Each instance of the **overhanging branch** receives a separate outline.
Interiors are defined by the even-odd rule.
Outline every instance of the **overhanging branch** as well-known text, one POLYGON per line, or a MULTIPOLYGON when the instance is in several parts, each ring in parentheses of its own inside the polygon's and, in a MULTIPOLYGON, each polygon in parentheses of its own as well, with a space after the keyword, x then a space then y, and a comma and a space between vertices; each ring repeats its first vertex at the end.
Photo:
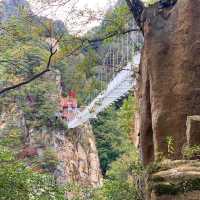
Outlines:
POLYGON ((7 87, 1 90, 0 89, 0 94, 4 94, 4 93, 14 89, 18 88, 31 82, 45 74, 46 72, 50 71, 51 60, 52 60, 53 55, 55 55, 56 51, 52 52, 51 50, 50 55, 45 70, 41 71, 40 73, 36 74, 32 77, 29 79, 19 83, 18 84, 7 87))
POLYGON ((116 31, 108 34, 101 38, 89 39, 87 39, 87 42, 90 43, 100 42, 113 37, 117 35, 117 34, 121 34, 121 35, 129 33, 135 31, 141 31, 138 29, 127 29, 129 30, 116 31))
POLYGON ((142 32, 143 33, 144 33, 143 31, 143 27, 141 19, 141 16, 145 8, 145 7, 142 1, 138 0, 125 0, 129 9, 133 16, 136 22, 136 23, 142 32))
MULTIPOLYGON (((1 95, 11 90, 13 90, 29 83, 35 80, 43 75, 47 72, 50 71, 50 67, 52 58, 57 51, 58 50, 54 50, 54 47, 56 47, 61 39, 62 39, 63 35, 63 33, 55 43, 54 45, 50 45, 50 55, 45 69, 39 73, 35 75, 27 80, 21 82, 15 85, 10 86, 2 89, 1 91, 0 89, 0 95, 1 95)), ((99 38, 91 39, 86 39, 80 40, 81 42, 81 44, 76 48, 70 52, 67 56, 71 56, 71 55, 75 54, 75 52, 82 48, 83 48, 85 42, 89 43, 90 44, 85 46, 89 46, 92 44, 96 42, 100 42, 115 36, 119 34, 123 35, 134 31, 141 31, 138 29, 129 29, 127 30, 116 31, 108 34, 103 37, 99 38)))

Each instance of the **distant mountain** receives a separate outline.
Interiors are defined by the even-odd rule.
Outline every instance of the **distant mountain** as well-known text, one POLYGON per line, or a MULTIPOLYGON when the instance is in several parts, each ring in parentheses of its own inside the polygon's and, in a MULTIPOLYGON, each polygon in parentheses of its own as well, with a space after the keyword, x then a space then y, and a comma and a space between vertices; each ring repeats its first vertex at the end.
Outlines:
MULTIPOLYGON (((22 11, 25 11, 29 13, 30 15, 30 17, 34 23, 38 24, 38 26, 39 26, 45 23, 43 22, 51 21, 53 25, 54 29, 54 31, 58 31, 67 32, 66 28, 63 22, 59 20, 53 20, 46 17, 37 16, 32 12, 31 7, 28 1, 26 0, 4 0, 0 1, 0 21, 6 21, 10 18, 14 16, 16 17, 20 16, 22 11)), ((45 34, 48 38, 49 36, 45 34)))
POLYGON ((4 0, 0 2, 0 20, 4 20, 4 21, 8 19, 12 16, 19 16, 22 9, 26 9, 28 12, 32 13, 29 3, 25 0, 4 0))

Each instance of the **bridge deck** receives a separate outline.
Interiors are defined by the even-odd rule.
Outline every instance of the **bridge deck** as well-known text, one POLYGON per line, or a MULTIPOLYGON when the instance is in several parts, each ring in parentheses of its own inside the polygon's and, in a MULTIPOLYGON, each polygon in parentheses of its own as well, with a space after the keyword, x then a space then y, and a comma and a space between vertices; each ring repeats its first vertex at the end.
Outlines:
POLYGON ((79 112, 77 112, 76 117, 72 120, 68 122, 68 128, 73 128, 77 127, 86 122, 90 119, 95 118, 97 118, 98 113, 99 113, 103 111, 113 103, 120 99, 122 97, 128 94, 135 84, 134 73, 134 68, 138 67, 138 66, 140 62, 140 54, 136 54, 138 55, 135 55, 133 60, 133 64, 130 63, 120 71, 108 85, 106 90, 105 90, 98 95, 83 111, 79 112))

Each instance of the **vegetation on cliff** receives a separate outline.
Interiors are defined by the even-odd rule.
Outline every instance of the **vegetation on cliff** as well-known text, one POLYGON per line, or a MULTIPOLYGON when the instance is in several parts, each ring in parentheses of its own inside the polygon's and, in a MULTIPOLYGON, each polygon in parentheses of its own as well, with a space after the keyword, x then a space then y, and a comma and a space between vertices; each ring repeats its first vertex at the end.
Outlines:
POLYGON ((93 123, 93 127, 96 137, 102 171, 105 177, 105 182, 102 188, 95 190, 74 185, 58 186, 52 174, 55 170, 58 163, 55 153, 49 145, 42 154, 42 158, 36 158, 39 156, 33 143, 33 138, 41 150, 45 144, 41 137, 48 138, 48 134, 56 131, 60 132, 65 131, 67 127, 58 119, 56 113, 60 111, 58 106, 59 84, 55 83, 58 76, 60 78, 63 97, 67 91, 72 89, 76 91, 78 95, 78 101, 81 106, 91 101, 90 94, 99 92, 103 84, 99 77, 99 68, 97 67, 101 62, 102 57, 108 49, 108 43, 114 35, 118 35, 127 28, 125 21, 130 15, 126 6, 122 4, 112 11, 108 12, 104 21, 99 28, 92 30, 82 38, 78 38, 68 33, 66 29, 62 27, 58 27, 56 23, 49 19, 30 15, 30 10, 20 7, 20 13, 16 10, 13 14, 5 16, 1 22, 1 32, 0 36, 1 46, 0 50, 1 54, 0 58, 1 92, 1 129, 0 134, 1 138, 0 179, 0 198, 9 200, 20 199, 20 200, 37 199, 43 200, 48 199, 64 199, 65 194, 77 192, 76 199, 121 199, 126 195, 126 200, 137 197, 137 190, 131 177, 132 173, 131 165, 137 161, 136 154, 131 154, 135 151, 131 139, 131 130, 134 111, 134 100, 132 96, 126 99, 124 102, 112 107, 100 115, 99 120, 93 123), (44 130, 48 131, 47 136, 43 136, 44 130), (59 47, 56 45, 59 39, 59 47), (117 168, 117 174, 114 173, 117 168), (122 166, 125 161, 126 165, 122 166), (102 41, 106 39, 106 43, 102 41), (84 45, 80 44, 84 41, 84 45), (78 190, 80 194, 78 197, 78 190))
MULTIPOLYGON (((161 34, 154 34, 153 26, 159 27, 154 15, 158 14, 162 21, 166 22, 167 18, 174 17, 173 12, 167 13, 170 9, 162 13, 163 4, 156 4, 156 13, 152 5, 148 11, 140 0, 117 1, 115 8, 110 8, 103 18, 100 26, 94 28, 83 35, 70 34, 62 22, 34 15, 26 1, 19 0, 19 8, 10 4, 17 1, 4 0, 0 2, 0 112, 0 199, 5 200, 62 200, 66 199, 73 200, 144 200, 145 174, 151 183, 149 190, 159 196, 168 195, 176 195, 200 189, 200 178, 192 170, 198 174, 199 163, 190 160, 199 158, 200 150, 199 145, 194 145, 183 148, 183 156, 186 160, 177 167, 177 162, 166 160, 176 158, 175 154, 180 153, 182 146, 176 144, 179 140, 180 130, 185 130, 185 126, 171 125, 173 120, 178 122, 176 113, 173 105, 177 103, 178 107, 184 107, 184 115, 180 108, 181 124, 185 119, 187 109, 195 110, 192 103, 179 105, 177 102, 187 99, 181 97, 182 91, 191 100, 182 83, 186 80, 192 85, 189 77, 191 73, 180 76, 183 72, 182 62, 178 68, 180 81, 180 85, 174 78, 177 74, 169 66, 170 58, 165 67, 160 70, 160 66, 164 63, 164 58, 158 65, 157 57, 168 53, 168 43, 165 51, 166 38, 161 34), (140 136, 147 132, 146 138, 140 137, 140 146, 148 162, 155 160, 152 164, 144 168, 139 157, 138 151, 134 145, 133 132, 134 117, 138 109, 135 97, 130 94, 117 101, 105 111, 99 114, 98 119, 90 120, 94 134, 83 126, 78 128, 80 133, 69 131, 66 120, 61 114, 62 108, 60 99, 65 98, 69 100, 68 92, 72 90, 76 91, 79 111, 106 87, 108 73, 103 70, 105 56, 110 47, 126 48, 126 43, 121 46, 116 42, 122 35, 139 30, 149 39, 147 46, 151 48, 155 41, 162 43, 155 52, 148 53, 150 48, 143 49, 147 57, 143 60, 137 75, 143 85, 139 89, 140 106, 145 105, 140 111, 144 118, 145 123, 140 127, 143 131, 139 132, 140 136), (177 101, 169 102, 170 92, 158 86, 156 94, 156 77, 162 85, 164 72, 169 79, 168 84, 177 95, 172 96, 177 101), (175 174, 173 170, 188 174, 180 181, 179 173, 175 174), (88 131, 91 137, 83 140, 83 131, 88 131), (132 14, 139 28, 132 28, 133 23, 132 14), (158 128, 159 125, 158 135, 153 134, 153 128, 158 128), (169 97, 164 100, 160 97, 160 93, 169 97), (174 169, 162 163, 174 164, 174 169), (148 140, 149 129, 152 134, 150 140, 148 140), (157 152, 156 145, 164 152, 157 152), (156 102, 163 105, 160 109, 156 102), (175 139, 167 134, 176 135, 175 139), (95 138, 98 152, 98 157, 95 145, 95 138), (150 15, 150 20, 144 18, 150 15), (152 35, 158 37, 152 40, 152 35), (152 65, 152 70, 146 68, 152 65), (158 122, 153 126, 153 120, 158 122), (103 173, 103 184, 101 185, 102 175, 103 173), (148 23, 143 26, 145 19, 148 23), (154 97, 155 105, 151 102, 154 97), (150 116, 154 111, 154 118, 150 116), (167 74, 174 73, 172 77, 167 74), (155 146, 155 140, 159 141, 155 146), (166 107, 163 112, 159 111, 166 107), (154 152, 149 151, 152 147, 154 152), (160 53, 154 55, 156 51, 160 53), (172 130, 177 130, 173 134, 172 130), (66 156, 66 151, 70 156, 66 156), (156 156, 157 160, 152 157, 156 156)), ((160 27, 157 33, 170 33, 166 26, 160 27)), ((186 47, 188 40, 177 38, 176 42, 182 47, 183 41, 186 47)), ((88 9, 84 9, 91 19, 95 17, 88 9)), ((150 5, 158 1, 150 0, 145 2, 150 5)), ((134 45, 130 47, 134 52, 139 47, 134 45)), ((112 52, 108 59, 116 61, 114 57, 112 52)), ((181 26, 187 35, 189 25, 185 28, 181 26)), ((170 1, 169 6, 174 5, 176 1, 170 1)), ((112 68, 111 63, 107 63, 110 71, 112 68)), ((84 14, 82 10, 76 18, 84 14)), ((199 48, 195 42, 196 53, 199 48)), ((170 29, 176 24, 171 22, 170 29)), ((196 77, 196 70, 191 76, 196 77)), ((195 8, 185 6, 188 10, 195 8)), ((182 33, 176 29, 177 34, 182 33)), ((175 67, 179 66, 172 62, 175 67)), ((181 15, 178 20, 182 20, 181 15)), ((165 37, 170 38, 170 34, 165 37)), ((193 71, 188 68, 188 72, 193 71)), ((199 106, 196 102, 194 106, 199 106)), ((195 98, 199 97, 195 94, 195 98)))

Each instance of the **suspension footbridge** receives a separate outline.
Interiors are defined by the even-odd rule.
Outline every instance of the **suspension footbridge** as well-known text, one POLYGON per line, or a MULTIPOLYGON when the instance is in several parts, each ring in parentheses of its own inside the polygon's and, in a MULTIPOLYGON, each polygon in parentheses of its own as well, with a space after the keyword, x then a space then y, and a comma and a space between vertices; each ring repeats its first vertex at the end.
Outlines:
POLYGON ((73 128, 77 127, 86 122, 90 119, 97 118, 98 113, 102 112, 103 111, 113 103, 129 93, 129 91, 133 88, 135 84, 134 73, 134 68, 137 68, 139 64, 140 60, 140 54, 138 54, 134 59, 135 63, 128 63, 128 65, 122 69, 122 71, 118 73, 114 79, 109 83, 106 90, 105 90, 96 97, 83 111, 77 113, 76 117, 72 120, 68 122, 68 128, 73 128))
MULTIPOLYGON (((119 51, 119 50, 114 52, 116 52, 116 53, 112 55, 112 65, 115 68, 119 69, 118 73, 114 73, 114 75, 109 82, 106 88, 99 93, 91 102, 90 104, 85 107, 82 111, 77 110, 75 116, 72 120, 68 121, 68 128, 74 128, 79 126, 91 119, 97 118, 98 114, 103 111, 107 108, 112 104, 128 94, 134 87, 136 83, 136 79, 135 79, 139 63, 140 63, 140 52, 139 50, 133 53, 135 54, 133 55, 130 53, 131 51, 129 47, 130 43, 130 38, 127 38, 127 42, 126 47, 127 47, 125 55, 126 55, 124 60, 124 56, 120 56, 119 51), (115 58, 113 57, 117 57, 117 59, 115 58), (126 60, 125 62, 123 61, 126 60)), ((138 42, 138 38, 134 42, 138 42)), ((120 51, 123 51, 122 47, 121 49, 120 47, 120 51)), ((124 54, 124 52, 121 53, 124 54)))

